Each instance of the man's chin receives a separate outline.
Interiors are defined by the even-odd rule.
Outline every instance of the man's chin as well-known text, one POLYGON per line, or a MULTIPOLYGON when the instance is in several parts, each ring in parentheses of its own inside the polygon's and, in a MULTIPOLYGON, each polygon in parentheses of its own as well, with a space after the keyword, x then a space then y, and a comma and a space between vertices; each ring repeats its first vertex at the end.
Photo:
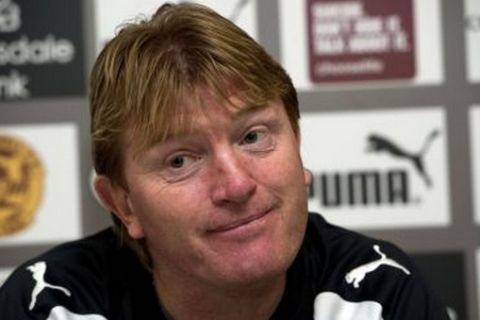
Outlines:
POLYGON ((248 285, 268 279, 277 278, 284 275, 296 256, 298 249, 292 246, 283 245, 279 245, 280 243, 270 239, 263 239, 265 242, 258 241, 250 247, 236 252, 231 252, 219 257, 218 264, 214 265, 215 273, 221 277, 223 281, 232 285, 248 285))

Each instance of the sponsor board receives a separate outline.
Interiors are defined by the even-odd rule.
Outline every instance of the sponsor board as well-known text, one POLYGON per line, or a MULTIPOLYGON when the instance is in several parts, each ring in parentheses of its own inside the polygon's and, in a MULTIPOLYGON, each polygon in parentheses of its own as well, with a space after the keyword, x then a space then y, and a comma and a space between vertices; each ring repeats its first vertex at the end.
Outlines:
POLYGON ((308 61, 310 80, 315 83, 320 83, 340 81, 354 81, 388 79, 411 79, 415 73, 415 65, 414 56, 415 42, 413 30, 413 13, 412 0, 407 0, 391 3, 381 0, 355 1, 307 0, 308 61))
POLYGON ((82 25, 82 8, 80 0, 65 1, 57 0, 30 1, 25 0, 0 0, 0 101, 7 101, 22 100, 40 97, 84 95, 85 89, 82 25))
MULTIPOLYGON (((97 52, 101 49, 107 41, 113 37, 120 26, 129 21, 133 21, 151 16, 159 6, 168 1, 142 0, 137 1, 121 0, 94 0, 97 38, 97 52)), ((216 0, 194 0, 193 2, 202 4, 210 7, 219 13, 233 21, 253 37, 256 38, 257 31, 256 18, 256 0, 232 0, 228 1, 216 0)), ((182 2, 177 0, 167 2, 175 3, 182 2)))
POLYGON ((470 150, 472 156, 471 160, 472 182, 473 197, 474 218, 477 224, 480 225, 480 106, 472 106, 469 110, 470 132, 470 150))
POLYGON ((440 107, 418 108, 412 109, 377 111, 362 111, 314 114, 303 114, 301 122, 302 134, 302 154, 305 166, 313 172, 313 181, 310 190, 309 209, 320 213, 333 223, 353 228, 395 228, 429 226, 447 226, 450 221, 450 213, 445 116, 444 110, 440 107))
POLYGON ((464 260, 464 255, 460 252, 450 252, 446 253, 416 253, 411 255, 425 278, 431 287, 447 306, 447 310, 451 320, 457 320, 468 319, 465 301, 466 295, 465 287, 464 260), (452 275, 446 277, 445 275, 452 275))
MULTIPOLYGON (((476 261, 477 273, 476 271, 477 279, 477 297, 480 297, 480 248, 476 250, 476 261)), ((480 302, 476 302, 478 303, 478 313, 480 316, 480 302)))
POLYGON ((467 63, 466 63, 468 80, 472 82, 480 82, 480 62, 478 58, 480 55, 480 1, 476 0, 465 0, 465 23, 466 41, 466 45, 467 63))
POLYGON ((326 84, 337 84, 341 83, 358 84, 367 81, 380 81, 383 86, 386 80, 402 80, 415 85, 440 83, 443 79, 443 71, 440 30, 440 5, 438 0, 406 0, 394 4, 379 0, 308 0, 298 1, 280 0, 280 14, 282 63, 290 74, 297 89, 314 89, 326 84), (422 19, 425 15, 429 15, 429 23, 422 19))
POLYGON ((7 279, 13 271, 13 269, 0 268, 0 288, 7 279))
POLYGON ((59 242, 74 239, 81 236, 79 201, 79 178, 77 130, 75 124, 56 124, 49 125, 0 126, 0 245, 33 244, 59 242))

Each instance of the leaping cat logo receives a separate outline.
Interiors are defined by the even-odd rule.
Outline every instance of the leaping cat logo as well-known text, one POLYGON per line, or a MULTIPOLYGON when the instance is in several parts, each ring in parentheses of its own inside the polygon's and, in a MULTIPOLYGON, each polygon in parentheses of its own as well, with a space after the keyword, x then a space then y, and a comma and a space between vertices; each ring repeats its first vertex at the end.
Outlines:
POLYGON ((380 249, 379 245, 374 245, 373 248, 381 257, 377 260, 373 261, 355 268, 346 274, 345 279, 348 284, 353 284, 354 288, 359 288, 360 282, 361 283, 367 274, 374 271, 383 265, 390 266, 401 270, 408 275, 410 275, 410 271, 392 259, 388 258, 380 249))
POLYGON ((368 151, 373 151, 378 152, 385 151, 395 157, 402 158, 406 159, 411 161, 414 167, 418 173, 422 178, 427 186, 431 188, 432 182, 430 177, 426 171, 423 158, 425 154, 429 148, 434 139, 440 134, 439 130, 435 129, 428 135, 422 147, 419 152, 410 152, 406 151, 389 139, 375 134, 370 135, 368 138, 368 151))
POLYGON ((62 291, 66 296, 71 296, 70 291, 62 287, 50 284, 45 281, 44 277, 47 267, 46 262, 40 261, 26 268, 33 273, 33 278, 36 282, 35 286, 32 292, 31 301, 29 306, 29 310, 33 310, 34 306, 35 306, 38 295, 46 288, 62 291))

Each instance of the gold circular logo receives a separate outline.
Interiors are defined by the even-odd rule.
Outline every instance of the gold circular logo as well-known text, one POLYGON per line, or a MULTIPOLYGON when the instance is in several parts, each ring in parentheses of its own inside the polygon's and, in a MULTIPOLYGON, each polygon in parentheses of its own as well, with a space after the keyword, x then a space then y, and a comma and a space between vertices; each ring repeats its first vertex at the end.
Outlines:
POLYGON ((33 220, 34 213, 38 206, 41 198, 43 185, 43 170, 41 162, 33 150, 23 142, 16 138, 8 136, 0 135, 0 236, 9 235, 21 231, 31 224, 33 220))

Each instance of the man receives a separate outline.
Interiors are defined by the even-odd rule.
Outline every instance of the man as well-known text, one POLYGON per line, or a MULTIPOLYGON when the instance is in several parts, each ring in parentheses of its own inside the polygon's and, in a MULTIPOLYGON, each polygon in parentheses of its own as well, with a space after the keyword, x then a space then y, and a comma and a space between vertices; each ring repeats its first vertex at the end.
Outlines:
POLYGON ((1 319, 341 319, 447 319, 445 312, 426 287, 416 268, 402 252, 388 243, 373 240, 328 224, 317 214, 307 214, 307 197, 310 175, 303 167, 299 153, 300 138, 298 123, 299 113, 296 92, 287 74, 262 48, 232 23, 204 7, 189 4, 163 5, 150 20, 126 26, 105 48, 96 61, 91 78, 91 109, 93 156, 97 175, 94 188, 114 217, 115 231, 107 230, 88 238, 61 246, 19 268, 0 293, 1 319))

